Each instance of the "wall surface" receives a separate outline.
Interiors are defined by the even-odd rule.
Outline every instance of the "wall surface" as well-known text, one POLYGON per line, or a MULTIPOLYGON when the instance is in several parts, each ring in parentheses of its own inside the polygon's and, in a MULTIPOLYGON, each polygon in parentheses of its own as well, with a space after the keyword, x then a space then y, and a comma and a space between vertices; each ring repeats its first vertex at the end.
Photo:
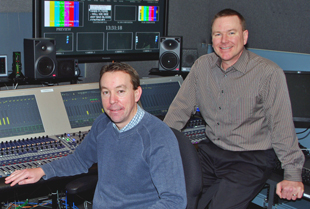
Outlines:
MULTIPOLYGON (((183 36, 183 49, 197 49, 200 56, 206 52, 204 46, 211 43, 210 38, 211 27, 210 23, 214 15, 223 8, 231 8, 240 12, 246 19, 249 32, 249 38, 247 46, 253 48, 276 50, 289 52, 310 53, 310 37, 308 34, 310 27, 307 23, 310 19, 310 0, 275 0, 269 1, 247 0, 195 0, 191 1, 185 0, 169 0, 168 36, 183 36)), ((12 64, 12 51, 23 51, 23 38, 32 38, 32 0, 0 0, 0 54, 8 54, 8 67, 10 68, 12 64)), ((85 72, 86 76, 82 82, 96 82, 98 73, 102 65, 108 63, 96 63, 92 64, 80 64, 80 68, 85 72)), ((145 61, 141 62, 130 62, 137 70, 141 77, 148 77, 150 69, 158 67, 158 61, 145 61)))
POLYGON ((226 8, 231 8, 236 10, 242 14, 246 20, 249 33, 248 47, 255 48, 304 53, 310 53, 310 37, 307 35, 310 30, 310 25, 306 23, 310 20, 310 0, 275 0, 269 1, 247 0, 196 0, 192 1, 180 0, 170 0, 169 19, 169 29, 168 31, 170 35, 179 35, 183 36, 183 48, 190 48, 195 47, 201 42, 211 43, 210 39, 211 21, 214 15, 219 11, 226 8))

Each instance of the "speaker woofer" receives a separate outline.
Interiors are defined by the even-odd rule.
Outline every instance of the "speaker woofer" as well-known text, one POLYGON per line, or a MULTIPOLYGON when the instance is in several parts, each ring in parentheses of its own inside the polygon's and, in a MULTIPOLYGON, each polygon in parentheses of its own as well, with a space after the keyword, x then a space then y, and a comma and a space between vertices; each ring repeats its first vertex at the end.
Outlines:
POLYGON ((39 59, 38 58, 36 66, 38 73, 39 73, 44 76, 46 76, 50 75, 54 72, 55 68, 55 64, 53 60, 48 57, 43 57, 39 59))
POLYGON ((167 52, 163 54, 162 55, 160 59, 161 61, 160 63, 163 68, 167 70, 173 70, 178 66, 180 61, 177 55, 173 52, 167 52))

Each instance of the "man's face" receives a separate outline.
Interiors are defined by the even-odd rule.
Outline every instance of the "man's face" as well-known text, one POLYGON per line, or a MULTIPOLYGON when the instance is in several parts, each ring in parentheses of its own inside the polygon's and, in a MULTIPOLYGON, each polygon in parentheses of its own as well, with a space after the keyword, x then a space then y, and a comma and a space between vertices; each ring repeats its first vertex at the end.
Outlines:
POLYGON ((137 90, 133 90, 133 84, 132 86, 130 75, 124 72, 120 71, 116 71, 114 72, 107 72, 103 74, 100 80, 101 88, 101 95, 103 107, 106 113, 119 129, 121 129, 127 125, 135 115, 137 111, 137 102, 139 101, 142 91, 140 85, 137 90))
POLYGON ((232 65, 237 62, 242 53, 244 46, 247 42, 248 36, 248 30, 243 31, 241 23, 238 16, 225 16, 227 17, 222 17, 215 19, 212 28, 212 39, 213 47, 215 52, 222 60, 222 66, 225 70, 232 65))

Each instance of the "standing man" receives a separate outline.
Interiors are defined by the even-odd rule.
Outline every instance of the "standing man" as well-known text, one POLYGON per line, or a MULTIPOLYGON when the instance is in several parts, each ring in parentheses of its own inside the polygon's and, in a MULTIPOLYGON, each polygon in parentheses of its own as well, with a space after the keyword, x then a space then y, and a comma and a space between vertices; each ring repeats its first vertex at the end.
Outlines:
POLYGON ((301 176, 304 160, 304 156, 299 147, 293 123, 290 100, 283 70, 274 63, 245 49, 248 38, 248 30, 246 30, 245 21, 241 14, 231 9, 225 9, 216 14, 212 23, 212 42, 215 53, 208 54, 201 57, 196 61, 173 102, 172 103, 164 120, 169 126, 179 130, 183 128, 190 117, 198 106, 203 117, 206 122, 206 134, 208 139, 198 144, 198 150, 201 160, 203 172, 203 193, 198 208, 204 208, 209 204, 209 208, 216 209, 234 208, 239 209, 246 208, 250 202, 260 191, 271 174, 277 156, 281 162, 284 169, 284 180, 277 185, 277 193, 280 198, 291 200, 302 197, 304 189, 301 176))
POLYGON ((73 154, 45 165, 39 168, 21 170, 13 172, 4 182, 12 186, 16 184, 20 185, 37 182, 41 177, 48 179, 56 176, 60 177, 85 173, 94 163, 98 163, 98 181, 93 201, 93 209, 117 209, 186 209, 186 194, 184 174, 178 143, 172 130, 164 123, 141 108, 137 104, 142 93, 138 74, 130 65, 119 63, 115 63, 110 65, 103 67, 100 73, 100 86, 102 102, 105 113, 98 117, 86 137, 73 154))

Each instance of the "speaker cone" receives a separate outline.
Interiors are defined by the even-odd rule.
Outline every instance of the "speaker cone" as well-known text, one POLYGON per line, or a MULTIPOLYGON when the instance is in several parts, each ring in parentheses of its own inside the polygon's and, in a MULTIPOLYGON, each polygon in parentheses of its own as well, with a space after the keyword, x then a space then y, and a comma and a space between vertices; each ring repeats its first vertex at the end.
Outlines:
POLYGON ((163 68, 167 70, 174 70, 177 66, 179 63, 179 59, 177 55, 175 53, 171 52, 167 52, 163 54, 162 55, 160 59, 161 61, 160 63, 163 68))
POLYGON ((54 64, 53 60, 48 57, 44 57, 40 58, 37 62, 37 69, 40 74, 44 76, 50 75, 54 72, 55 66, 55 62, 54 64))

